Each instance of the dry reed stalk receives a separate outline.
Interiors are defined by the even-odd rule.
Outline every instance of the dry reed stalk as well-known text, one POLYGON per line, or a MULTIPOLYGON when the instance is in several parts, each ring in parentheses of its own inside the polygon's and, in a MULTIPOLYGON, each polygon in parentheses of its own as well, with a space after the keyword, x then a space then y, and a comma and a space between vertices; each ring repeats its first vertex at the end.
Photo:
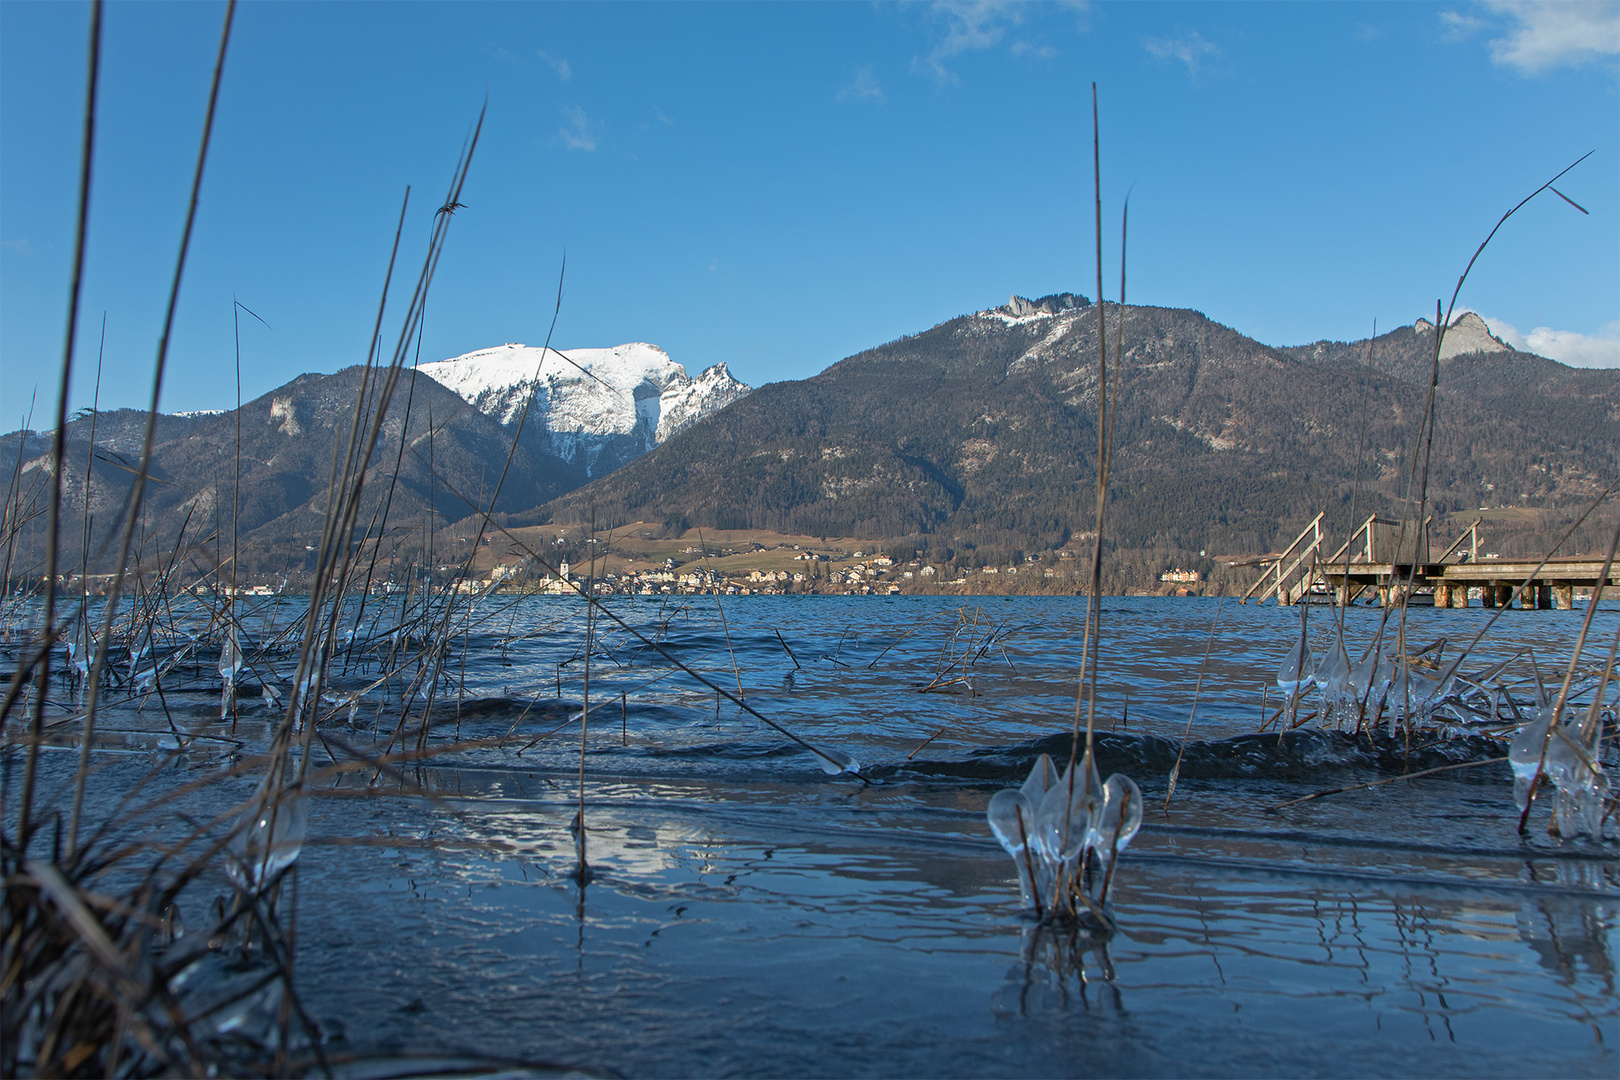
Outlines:
MULTIPOLYGON (((146 423, 140 467, 123 513, 126 519, 114 568, 112 585, 107 597, 100 640, 90 677, 89 695, 80 760, 80 780, 75 784, 69 849, 83 803, 83 778, 93 734, 100 679, 134 532, 142 510, 146 480, 150 472, 159 402, 177 305, 199 202, 200 191, 211 142, 225 60, 233 24, 236 0, 228 0, 189 200, 176 267, 171 284, 153 376, 153 389, 146 423)), ((22 850, 27 851, 27 825, 20 828, 22 850)), ((23 812, 26 816, 29 804, 25 798, 23 812)))
MULTIPOLYGON (((1092 85, 1094 212, 1097 298, 1098 396, 1098 437, 1095 533, 1089 594, 1084 625, 1081 664, 1071 736, 1071 752, 1067 775, 1069 804, 1073 805, 1077 771, 1084 771, 1088 799, 1096 796, 1089 789, 1094 772, 1095 717, 1099 666, 1095 653, 1099 650, 1103 556, 1114 415, 1110 402, 1106 337, 1106 306, 1103 287, 1102 214, 1100 171, 1100 131, 1096 83, 1092 85), (1082 698, 1085 705, 1085 754, 1079 757, 1079 729, 1082 698)), ((1125 259, 1129 204, 1122 215, 1121 290, 1115 381, 1112 396, 1115 408, 1122 362, 1126 288, 1125 259)), ((1065 894, 1070 914, 1074 914, 1074 899, 1079 898, 1105 926, 1110 924, 1075 880, 1065 894)), ((1066 846, 1071 815, 1065 813, 1062 842, 1066 846)))
MULTIPOLYGON (((586 610, 586 633, 578 774, 578 804, 575 828, 577 847, 577 862, 575 878, 581 889, 581 903, 583 903, 583 889, 591 877, 587 857, 587 833, 585 791, 586 756, 590 705, 590 682, 595 604, 589 604, 586 610)), ((596 544, 591 546, 586 585, 586 596, 595 599, 596 544)), ((593 511, 590 535, 594 538, 595 524, 593 511)))
MULTIPOLYGON (((74 248, 57 414, 51 454, 51 487, 47 537, 47 566, 38 671, 38 694, 32 729, 36 740, 42 727, 51 671, 49 655, 58 633, 54 616, 58 579, 59 533, 61 524, 66 444, 66 432, 72 370, 77 340, 80 297, 86 245, 99 84, 103 4, 95 0, 91 10, 90 38, 74 248)), ((28 778, 25 782, 25 805, 31 792, 33 760, 31 755, 28 778)), ((20 831, 21 844, 26 851, 28 830, 25 824, 20 831)))
MULTIPOLYGON (((738 700, 745 699, 739 668, 729 633, 729 627, 726 621, 721 601, 718 581, 716 578, 713 591, 716 609, 720 619, 738 690, 738 700)), ((706 545, 700 529, 698 535, 701 557, 705 568, 714 579, 713 571, 709 568, 706 545)), ((719 702, 717 697, 717 719, 719 712, 719 702)))
POLYGON ((907 760, 913 759, 918 752, 945 732, 949 726, 943 726, 922 742, 907 755, 907 760))
MULTIPOLYGON (((742 711, 811 753, 819 760, 837 765, 844 771, 865 783, 871 783, 866 777, 816 747, 778 722, 770 718, 709 679, 675 656, 657 638, 650 638, 603 605, 598 597, 580 593, 576 585, 576 595, 581 595, 596 611, 597 616, 607 618, 646 648, 658 653, 665 661, 726 700, 730 701, 742 711)), ((549 573, 557 572, 548 559, 532 548, 503 525, 484 513, 487 524, 491 529, 505 537, 515 550, 521 552, 537 566, 549 573)))
MULTIPOLYGON (((1221 611, 1224 600, 1224 596, 1218 602, 1198 674, 1187 726, 1178 753, 1176 761, 1170 773, 1164 809, 1164 814, 1168 815, 1169 806, 1175 790, 1186 747, 1190 738, 1202 685, 1208 661, 1218 631, 1221 611)), ((1106 880, 1103 894, 1106 895, 1106 880)))
MULTIPOLYGON (((1370 379, 1363 379, 1362 412, 1359 425, 1356 477, 1352 486, 1348 528, 1354 528, 1357 519, 1356 506, 1362 484, 1362 472, 1367 450, 1367 424, 1370 401, 1370 379)), ((1345 542, 1345 564, 1343 584, 1339 595, 1335 597, 1336 617, 1339 639, 1342 643, 1345 624, 1345 610, 1350 604, 1349 570, 1351 562, 1351 545, 1353 534, 1345 542)), ((1377 335, 1377 321, 1375 317, 1368 342, 1366 366, 1369 372, 1373 371, 1374 345, 1377 335)), ((1358 714, 1358 731, 1361 718, 1358 714)))
MULTIPOLYGON (((1414 516, 1414 547, 1405 588, 1401 590, 1400 616, 1397 634, 1397 649, 1405 653, 1407 599, 1413 588, 1418 560, 1418 545, 1427 541, 1427 531, 1425 513, 1434 433, 1437 425, 1436 407, 1441 355, 1444 338, 1463 286, 1473 267, 1502 226, 1520 209, 1589 157, 1590 150, 1504 213, 1475 251, 1459 277, 1448 304, 1442 312, 1441 300, 1436 300, 1435 340, 1424 410, 1421 417, 1417 441, 1414 445, 1408 472, 1406 503, 1412 505, 1414 488, 1417 494, 1414 516), (1423 466, 1419 469, 1419 449, 1423 466)), ((1403 678, 1403 692, 1406 696, 1404 722, 1409 737, 1413 719, 1411 714, 1409 680, 1403 678)), ((1394 555, 1399 559, 1407 528, 1407 518, 1403 512, 1394 555)), ((1562 541, 1551 550, 1562 546, 1562 541)))
MULTIPOLYGON (((302 637, 299 659, 299 679, 295 679, 286 715, 273 736, 270 754, 251 763, 250 768, 270 767, 268 780, 254 800, 274 821, 276 815, 306 794, 312 756, 309 752, 314 731, 321 719, 314 707, 319 698, 323 670, 310 663, 312 652, 323 662, 330 655, 337 617, 343 610, 346 585, 354 570, 353 548, 346 541, 338 543, 336 537, 351 535, 368 460, 375 447, 387 399, 398 373, 398 351, 389 374, 375 379, 368 375, 359 395, 346 449, 335 445, 334 483, 329 492, 322 547, 314 581, 314 593, 304 612, 272 642, 262 642, 247 663, 264 662, 269 650, 298 630, 302 637), (297 730, 302 729, 302 752, 293 775, 284 770, 297 730), (297 701, 302 692, 307 700, 297 701)), ((180 631, 180 613, 176 610, 174 581, 188 547, 185 538, 189 517, 167 558, 160 556, 147 573, 144 552, 148 540, 144 532, 132 572, 129 568, 128 553, 134 536, 145 515, 138 499, 132 499, 127 510, 116 581, 132 580, 134 593, 128 612, 128 626, 122 637, 131 644, 131 674, 135 675, 135 660, 150 664, 152 688, 163 700, 165 675, 183 664, 190 664, 199 644, 195 640, 176 645, 180 631)), ((123 1049, 125 1034, 134 1029, 147 1053, 156 1054, 160 1068, 188 1071, 201 1068, 206 1056, 192 1039, 190 1026, 201 1018, 176 1011, 167 989, 168 972, 156 969, 140 983, 121 984, 102 996, 118 1014, 118 1027, 110 1036, 111 1071, 123 1049), (140 1011, 151 1001, 166 1002, 169 1035, 186 1043, 185 1052, 178 1058, 148 1036, 140 1011)), ((281 1002, 277 1021, 280 1037, 274 1048, 277 1071, 286 1071, 289 1033, 295 1018, 308 1032, 315 1029, 298 1000, 292 983, 296 927, 291 921, 283 925, 274 912, 274 896, 279 890, 279 881, 267 882, 215 930, 223 930, 245 917, 255 922, 263 956, 273 969, 257 986, 280 982, 281 1002)), ((60 870, 52 866, 36 875, 11 873, 8 883, 8 920, 20 910, 24 915, 45 913, 36 898, 52 893, 62 894, 57 878, 68 880, 67 875, 93 874, 143 851, 143 843, 106 853, 101 851, 89 863, 82 858, 60 870)), ((197 599, 207 617, 206 637, 217 626, 225 627, 225 634, 235 633, 239 623, 234 587, 219 606, 203 602, 195 590, 212 575, 217 589, 222 579, 216 558, 214 571, 203 573, 199 583, 186 591, 197 599)), ((116 584, 105 604, 92 696, 100 689, 103 669, 116 678, 116 671, 106 663, 115 637, 110 631, 121 609, 116 584)), ((237 825, 195 858, 161 892, 170 900, 229 844, 246 820, 240 817, 237 825)), ((436 218, 435 243, 431 245, 423 277, 418 284, 418 301, 424 296, 443 243, 443 218, 436 218)), ((150 894, 155 873, 194 841, 220 823, 216 821, 195 832, 191 840, 159 857, 146 873, 144 887, 150 894)), ((38 860, 27 861, 26 846, 19 847, 6 838, 5 855, 8 866, 26 865, 31 872, 38 860)), ((216 70, 209 116, 210 131, 230 22, 229 11, 216 70)), ((87 754, 97 705, 94 695, 84 716, 85 726, 80 754, 87 754)), ((348 763, 351 769, 372 768, 391 771, 387 761, 370 755, 355 755, 359 760, 348 763)), ((76 933, 81 943, 90 932, 69 901, 64 902, 70 925, 81 925, 76 933)), ((90 770, 82 764, 76 775, 75 822, 82 806, 84 780, 90 770)), ((153 410, 149 411, 147 452, 135 484, 140 488, 149 471, 150 440, 153 410)), ((57 1044, 50 1034, 44 1059, 65 1061, 70 1069, 83 1063, 84 1057, 52 1059, 57 1044)), ((81 1043, 67 1053, 77 1055, 108 1044, 108 1032, 102 1028, 98 1043, 81 1043)), ((75 997, 54 1004, 58 1021, 69 1014, 61 1009, 81 1009, 75 997)), ((321 745, 334 762, 342 742, 321 736, 321 745)), ((25 834, 31 822, 32 791, 18 819, 25 834)), ((86 854, 104 838, 110 818, 80 850, 86 854)), ((120 951, 145 948, 126 935, 115 939, 120 951)), ((469 144, 458 167, 457 192, 472 152, 469 144)), ((174 299, 172 292, 162 347, 166 347, 172 323, 174 299)), ((192 216, 188 216, 188 239, 202 167, 200 159, 192 197, 192 216)), ((430 589, 423 596, 424 618, 431 612, 433 597, 430 589)), ((136 910, 135 930, 154 921, 136 910)), ((21 971, 9 954, 4 969, 8 974, 21 971)), ((401 337, 401 350, 411 337, 410 316, 401 337)), ((84 887, 76 875, 70 885, 76 897, 84 887)), ((166 805, 182 793, 172 792, 154 806, 166 805)), ((39 739, 29 739, 29 752, 37 756, 39 739)), ((34 959, 49 964, 58 961, 35 953, 34 959)), ((185 261, 183 244, 181 265, 177 270, 175 290, 185 261)), ((416 664, 420 671, 428 666, 419 653, 416 664)), ((199 543, 219 542, 218 532, 199 543)), ((224 775, 243 775, 246 770, 237 768, 224 775)), ((171 729, 179 739, 183 736, 171 721, 171 729)), ((318 1059, 321 1053, 317 1042, 312 1049, 318 1059)), ((6 934, 6 942, 15 943, 14 935, 6 934)), ((15 1053, 16 1041, 7 1041, 15 1053)), ((101 951, 103 962, 111 955, 101 951)), ((161 372, 155 381, 161 386, 161 372)), ((228 813, 240 813, 240 806, 228 813)), ((51 954, 59 959, 66 953, 51 954)), ((270 617, 273 632, 274 610, 270 617)))

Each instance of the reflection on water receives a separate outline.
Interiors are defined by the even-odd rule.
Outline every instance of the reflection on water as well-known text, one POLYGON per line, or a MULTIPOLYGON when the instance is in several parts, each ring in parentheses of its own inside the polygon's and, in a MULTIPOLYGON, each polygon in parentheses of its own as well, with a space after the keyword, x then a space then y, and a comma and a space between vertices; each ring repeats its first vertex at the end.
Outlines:
POLYGON ((1056 925, 1048 923, 1031 923, 1022 927, 1019 961, 1008 972, 1005 986, 991 997, 993 1013, 1026 1016, 1036 1012, 1109 1007, 1122 1013, 1123 1002, 1109 950, 1113 933, 1086 927, 1056 925))

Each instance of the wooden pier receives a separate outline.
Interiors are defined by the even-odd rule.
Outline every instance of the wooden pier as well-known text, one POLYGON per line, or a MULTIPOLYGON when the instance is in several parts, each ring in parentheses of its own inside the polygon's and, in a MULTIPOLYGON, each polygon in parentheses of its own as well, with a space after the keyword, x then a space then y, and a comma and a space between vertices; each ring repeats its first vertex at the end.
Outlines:
MULTIPOLYGON (((1567 610, 1573 607, 1576 588, 1592 589, 1598 586, 1605 560, 1592 558, 1502 559, 1479 555, 1479 519, 1436 558, 1430 555, 1428 540, 1429 517, 1418 531, 1375 515, 1368 518, 1346 543, 1330 554, 1324 554, 1323 514, 1319 514, 1282 554, 1259 561, 1263 573, 1239 602, 1276 600, 1283 606, 1319 598, 1348 604, 1373 591, 1382 606, 1431 598, 1434 607, 1467 608, 1471 592, 1478 595, 1483 606, 1567 610)), ((1606 585, 1620 584, 1620 565, 1611 567, 1606 585)))

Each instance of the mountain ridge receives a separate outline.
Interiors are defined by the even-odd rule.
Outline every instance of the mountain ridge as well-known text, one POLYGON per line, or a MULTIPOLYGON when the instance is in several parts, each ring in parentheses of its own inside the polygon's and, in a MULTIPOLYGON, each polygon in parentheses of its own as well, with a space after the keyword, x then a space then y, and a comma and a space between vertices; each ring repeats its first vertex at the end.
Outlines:
MULTIPOLYGON (((1059 293, 966 314, 845 358, 809 379, 771 383, 715 407, 740 386, 720 364, 690 378, 657 347, 636 342, 583 357, 605 374, 613 361, 636 377, 586 401, 616 406, 548 420, 531 408, 495 513, 512 524, 652 521, 677 532, 688 526, 907 539, 985 561, 1062 548, 1094 528, 1097 307, 1081 294, 1059 293)), ((1192 309, 1107 305, 1110 354, 1122 319, 1124 332, 1108 542, 1149 562, 1275 550, 1322 509, 1337 530, 1355 513, 1394 512, 1405 485, 1433 364, 1433 327, 1415 323, 1367 341, 1269 347, 1192 309)), ((1596 494, 1620 463, 1620 372, 1573 369, 1489 338, 1486 350, 1443 355, 1429 504, 1443 515, 1485 506, 1556 506, 1596 494)), ((240 508, 245 567, 297 566, 299 550, 318 536, 334 437, 350 423, 362 369, 302 376, 231 413, 160 417, 144 528, 159 544, 175 540, 189 513, 193 538, 228 526, 237 419, 244 430, 240 508)), ((527 389, 486 372, 482 384, 452 389, 422 373, 403 375, 373 467, 361 529, 388 504, 388 529, 413 528, 427 548, 435 531, 484 507, 516 434, 514 406, 527 389)), ((81 518, 90 422, 97 425, 89 504, 93 521, 109 521, 138 466, 146 414, 127 410, 75 417, 68 430, 66 511, 81 518)), ((0 436, 0 465, 36 494, 49 463, 48 432, 0 436)), ((542 359, 573 372, 554 383, 532 378, 541 350, 513 344, 486 351, 523 361, 529 386, 598 392, 593 376, 548 353, 542 359)))
MULTIPOLYGON (((910 536, 958 549, 983 547, 1007 553, 1052 548, 1093 527, 1096 307, 1088 303, 1045 310, 1016 296, 1008 305, 956 317, 922 332, 851 356, 806 380, 768 384, 618 472, 559 498, 536 515, 544 520, 643 520, 814 534, 910 536)), ((1392 507, 1402 491, 1433 362, 1433 328, 1403 327, 1374 341, 1374 364, 1363 363, 1366 342, 1269 347, 1190 309, 1108 305, 1110 353, 1123 310, 1125 353, 1117 423, 1109 538, 1125 547, 1260 552, 1284 542, 1320 509, 1345 518, 1360 488, 1359 514, 1392 507), (1362 400, 1375 404, 1361 431, 1362 400)), ((1491 339, 1491 350, 1448 355, 1443 364, 1430 504, 1457 511, 1484 503, 1571 499, 1595 494, 1620 458, 1620 373, 1573 370, 1491 339)))

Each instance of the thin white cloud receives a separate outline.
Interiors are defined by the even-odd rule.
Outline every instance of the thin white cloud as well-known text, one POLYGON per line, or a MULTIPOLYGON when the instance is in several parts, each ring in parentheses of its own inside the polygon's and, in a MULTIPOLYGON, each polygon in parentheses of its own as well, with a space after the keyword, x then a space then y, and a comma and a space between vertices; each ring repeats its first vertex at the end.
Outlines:
POLYGON ((560 81, 565 83, 571 81, 572 75, 571 65, 566 58, 553 55, 541 50, 538 54, 539 58, 553 69, 560 81))
POLYGON ((37 253, 29 238, 23 237, 18 239, 0 240, 0 246, 26 257, 31 257, 37 253))
POLYGON ((1037 5, 1027 0, 934 0, 926 9, 933 45, 926 56, 913 57, 910 68, 912 74, 927 77, 942 86, 962 81, 947 63, 965 54, 1004 48, 1011 56, 1044 60, 1057 56, 1057 50, 1050 45, 1013 36, 1013 31, 1028 21, 1041 21, 1057 10, 1066 10, 1074 16, 1076 30, 1086 33, 1091 6, 1089 0, 1060 0, 1037 5))
POLYGON ((1203 38, 1198 32, 1194 31, 1180 38, 1147 38, 1143 43, 1146 50, 1160 60, 1177 60, 1186 65, 1189 75, 1197 77, 1205 60, 1220 55, 1220 47, 1203 38))
POLYGON ((1485 7, 1509 21, 1508 33, 1489 42, 1493 60, 1527 74, 1538 74, 1557 68, 1620 56, 1620 0, 1488 0, 1485 7))
POLYGON ((581 106, 562 106, 562 112, 567 122, 557 130, 559 135, 567 149, 594 152, 597 148, 601 130, 601 124, 590 119, 581 106))
POLYGON ((868 64, 856 70, 848 81, 839 88, 837 95, 838 100, 842 102, 863 100, 884 101, 885 95, 882 87, 873 74, 872 66, 868 64))
POLYGON ((1027 56, 1037 59, 1051 59, 1057 55, 1057 50, 1050 45, 1037 45, 1023 40, 1013 41, 1009 49, 1011 55, 1021 57, 1027 56))
POLYGON ((1485 27, 1485 22, 1477 17, 1452 10, 1446 10, 1439 13, 1443 36, 1448 40, 1457 41, 1469 38, 1485 27))
POLYGON ((1591 368, 1620 368, 1620 320, 1611 321, 1595 336, 1567 330, 1559 330, 1543 326, 1524 332, 1505 321, 1481 315, 1492 333, 1516 349, 1537 354, 1574 367, 1591 368))
POLYGON ((1022 22, 1024 6, 1021 2, 998 2, 994 0, 935 0, 930 9, 930 17, 941 30, 934 46, 926 58, 913 58, 911 69, 914 74, 922 74, 942 85, 961 81, 946 65, 946 61, 965 53, 992 49, 1001 43, 1009 28, 1022 22))

